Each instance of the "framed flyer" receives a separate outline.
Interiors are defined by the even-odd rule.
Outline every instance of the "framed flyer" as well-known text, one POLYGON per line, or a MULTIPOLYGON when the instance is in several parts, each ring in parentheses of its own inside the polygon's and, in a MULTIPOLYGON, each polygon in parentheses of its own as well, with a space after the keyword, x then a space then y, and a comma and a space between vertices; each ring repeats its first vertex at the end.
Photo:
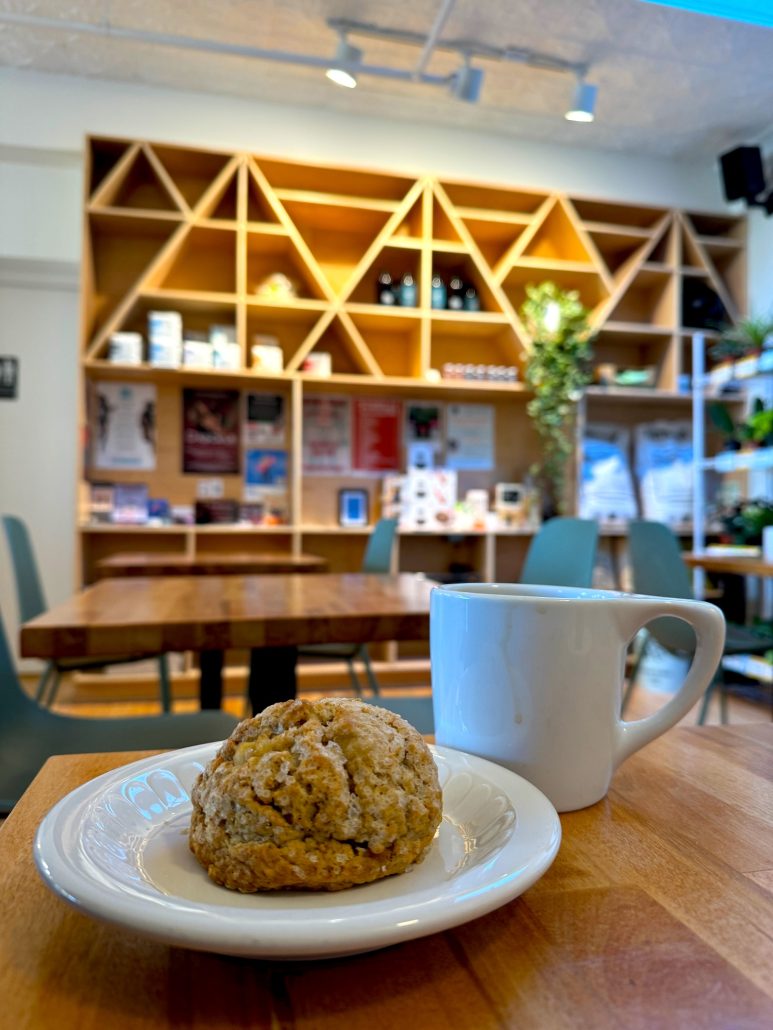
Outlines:
POLYGON ((345 527, 360 527, 368 525, 369 517, 369 498, 368 491, 364 489, 349 489, 345 488, 338 491, 338 524, 345 527))
POLYGON ((303 471, 310 474, 345 473, 351 469, 351 407, 349 398, 323 395, 303 397, 303 471))
POLYGON ((90 395, 91 409, 90 423, 92 443, 93 465, 95 469, 108 470, 129 469, 152 470, 156 465, 156 387, 152 384, 100 381, 95 384, 90 395))

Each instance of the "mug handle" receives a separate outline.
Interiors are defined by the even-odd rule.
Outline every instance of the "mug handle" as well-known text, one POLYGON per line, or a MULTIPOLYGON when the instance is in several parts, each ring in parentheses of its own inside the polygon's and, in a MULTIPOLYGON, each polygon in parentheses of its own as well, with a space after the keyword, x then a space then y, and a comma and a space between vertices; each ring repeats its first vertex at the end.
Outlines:
POLYGON ((719 608, 707 602, 672 599, 667 600, 640 597, 630 611, 622 610, 629 617, 627 626, 620 624, 630 639, 650 621, 661 616, 676 617, 688 623, 694 630, 696 637, 696 650, 685 680, 678 693, 657 712, 645 718, 630 722, 618 718, 613 764, 615 768, 633 753, 676 724, 700 698, 710 684, 723 655, 725 636, 725 619, 719 608))

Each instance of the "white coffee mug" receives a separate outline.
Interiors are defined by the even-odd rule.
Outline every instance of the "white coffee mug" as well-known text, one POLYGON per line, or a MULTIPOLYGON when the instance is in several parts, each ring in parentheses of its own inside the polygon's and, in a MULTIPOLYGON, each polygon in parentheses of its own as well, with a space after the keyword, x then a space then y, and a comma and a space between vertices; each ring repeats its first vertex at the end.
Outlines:
POLYGON ((431 596, 430 638, 435 736, 439 744, 473 753, 512 769, 543 791, 559 811, 570 811, 591 805, 605 796, 614 770, 624 759, 675 724, 691 708, 709 685, 722 657, 725 629, 722 611, 704 602, 571 588, 501 584, 467 584, 435 588, 431 596), (645 623, 661 616, 674 616, 687 622, 695 631, 697 643, 692 665, 679 692, 655 714, 633 722, 622 721, 620 711, 627 646, 645 623))

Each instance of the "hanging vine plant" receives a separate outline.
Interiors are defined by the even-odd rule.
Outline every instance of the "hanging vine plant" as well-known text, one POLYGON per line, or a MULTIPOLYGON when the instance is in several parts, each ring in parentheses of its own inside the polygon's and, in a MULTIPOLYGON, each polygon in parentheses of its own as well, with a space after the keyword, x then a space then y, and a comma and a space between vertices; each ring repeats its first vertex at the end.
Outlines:
POLYGON ((535 394, 526 407, 542 443, 542 459, 532 467, 531 472, 541 490, 543 512, 547 515, 564 511, 567 467, 574 448, 573 427, 577 404, 584 388, 591 380, 592 335, 588 320, 588 311, 582 303, 577 292, 564 290, 549 280, 538 285, 529 284, 526 288, 527 297, 520 309, 521 319, 533 345, 524 376, 535 394))

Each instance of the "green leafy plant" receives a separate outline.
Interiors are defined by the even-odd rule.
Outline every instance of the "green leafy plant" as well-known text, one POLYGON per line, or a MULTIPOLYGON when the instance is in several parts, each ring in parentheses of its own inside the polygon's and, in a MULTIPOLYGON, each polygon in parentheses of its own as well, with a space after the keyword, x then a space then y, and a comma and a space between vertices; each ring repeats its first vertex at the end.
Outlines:
POLYGON ((592 335, 588 320, 588 311, 580 300, 578 291, 565 291, 548 280, 538 285, 530 284, 526 286, 526 298, 519 311, 525 328, 531 339, 532 347, 526 368, 525 377, 535 394, 526 407, 542 443, 542 460, 530 470, 542 490, 543 508, 546 512, 563 511, 567 466, 573 452, 572 428, 577 404, 584 388, 591 380, 592 335))
POLYGON ((718 361, 725 360, 738 360, 748 355, 761 351, 766 341, 773 333, 773 319, 769 316, 751 316, 723 329, 719 338, 710 349, 711 357, 718 361))
POLYGON ((757 397, 752 411, 745 424, 745 430, 749 439, 758 444, 765 446, 773 446, 773 408, 765 408, 763 402, 757 397))
POLYGON ((762 541, 762 532, 764 528, 773 524, 773 503, 764 499, 742 500, 733 505, 717 512, 725 532, 730 538, 732 543, 752 545, 759 545, 762 541))
POLYGON ((725 404, 715 402, 709 405, 708 412, 712 423, 725 435, 725 449, 738 449, 745 443, 751 443, 767 446, 773 445, 773 408, 766 408, 761 398, 755 398, 751 412, 744 421, 736 422, 725 404))

